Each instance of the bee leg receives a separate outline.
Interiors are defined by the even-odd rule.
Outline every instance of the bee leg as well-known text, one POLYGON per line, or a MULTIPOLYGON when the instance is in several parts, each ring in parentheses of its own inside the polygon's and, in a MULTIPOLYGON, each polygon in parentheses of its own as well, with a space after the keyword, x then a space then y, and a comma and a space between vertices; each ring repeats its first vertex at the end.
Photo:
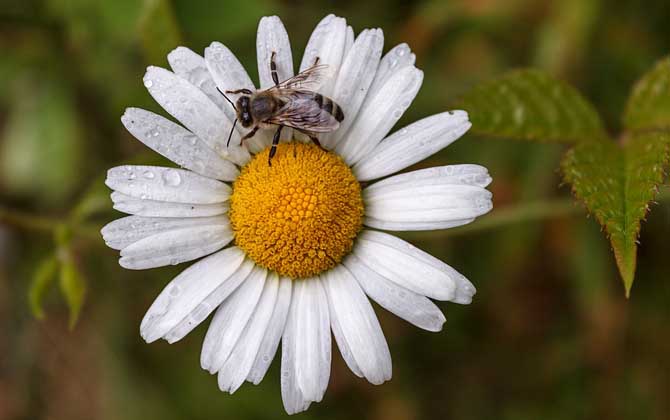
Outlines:
POLYGON ((269 153, 268 164, 270 167, 271 165, 271 161, 273 157, 276 153, 277 146, 279 142, 280 138, 280 134, 283 127, 282 125, 279 125, 279 127, 275 133, 273 139, 271 148, 269 153))
POLYGON ((325 152, 329 151, 327 150, 322 146, 317 137, 313 134, 308 134, 308 135, 312 142, 322 150, 325 152))
POLYGON ((320 58, 321 57, 317 56, 314 61, 314 65, 313 63, 314 66, 318 65, 319 61, 320 63, 320 58))
POLYGON ((278 86, 279 84, 277 69, 276 61, 275 60, 276 53, 274 50, 271 55, 270 63, 271 73, 272 78, 274 83, 275 83, 275 86, 278 86))
POLYGON ((259 126, 255 126, 253 129, 240 139, 240 146, 242 146, 245 140, 252 138, 255 135, 259 128, 259 126))
POLYGON ((323 147, 318 139, 314 133, 307 131, 299 130, 299 131, 308 136, 315 145, 325 152, 329 151, 323 147))
POLYGON ((252 91, 248 89, 244 88, 243 89, 231 90, 226 90, 225 93, 236 94, 240 94, 240 93, 248 95, 252 95, 252 91))

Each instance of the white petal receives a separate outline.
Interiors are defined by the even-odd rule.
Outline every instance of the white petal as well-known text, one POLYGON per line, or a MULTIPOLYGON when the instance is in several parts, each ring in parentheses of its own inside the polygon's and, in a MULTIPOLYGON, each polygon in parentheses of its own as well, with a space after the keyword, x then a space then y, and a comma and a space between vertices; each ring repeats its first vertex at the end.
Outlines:
POLYGON ((329 15, 322 19, 319 23, 311 35, 307 45, 305 51, 300 67, 301 72, 313 65, 317 57, 319 58, 319 64, 323 64, 327 65, 327 72, 330 77, 326 77, 319 87, 314 90, 319 92, 328 97, 332 96, 333 87, 343 58, 347 35, 347 27, 345 19, 333 15, 329 15))
POLYGON ((233 53, 225 46, 218 42, 213 42, 205 50, 205 59, 206 65, 212 77, 219 89, 223 91, 230 90, 244 89, 255 90, 255 87, 251 79, 242 65, 233 53))
POLYGON ((275 355, 285 327, 290 305, 292 293, 292 280, 283 276, 279 281, 279 288, 277 297, 270 322, 267 327, 257 355, 253 365, 247 378, 248 381, 256 385, 261 382, 269 367, 275 355))
POLYGON ((248 151, 243 147, 238 146, 237 142, 231 142, 230 147, 225 146, 233 123, 206 94, 186 80, 164 69, 150 66, 144 77, 144 83, 152 97, 169 113, 200 138, 211 148, 222 156, 240 165, 246 164, 250 157, 248 151))
POLYGON ((391 49, 382 59, 376 73, 375 78, 370 88, 371 96, 375 95, 392 76, 403 68, 413 66, 416 58, 409 47, 406 43, 402 43, 391 49))
POLYGON ((227 201, 231 190, 230 187, 219 181, 204 177, 193 172, 181 169, 154 166, 132 165, 125 165, 109 169, 105 183, 109 187, 114 190, 133 197, 145 200, 152 200, 182 203, 211 204, 227 201))
MULTIPOLYGON (((277 65, 277 74, 279 82, 285 81, 294 75, 292 53, 288 34, 284 26, 279 17, 275 16, 266 16, 261 19, 258 25, 256 47, 257 45, 257 63, 261 89, 266 89, 275 85, 272 78, 270 65, 272 53, 275 52, 275 61, 277 65)), ((275 129, 259 131, 256 135, 259 139, 263 139, 266 146, 270 145, 275 129)), ((291 141, 293 134, 291 128, 285 127, 281 133, 281 139, 285 141, 291 141)))
POLYGON ((334 314, 331 308, 330 317, 332 331, 343 359, 351 371, 357 376, 362 378, 364 375, 355 358, 342 330, 339 319, 337 318, 337 314, 334 314))
POLYGON ((271 73, 270 65, 272 53, 275 52, 275 61, 277 65, 277 74, 280 82, 288 79, 294 75, 293 68, 293 62, 288 34, 284 26, 279 17, 275 16, 267 16, 262 18, 259 24, 257 32, 257 59, 260 84, 261 89, 266 89, 275 85, 271 73))
POLYGON ((145 269, 177 264, 199 258, 210 254, 226 246, 233 239, 234 234, 228 223, 217 225, 195 226, 161 232, 145 238, 131 244, 121 250, 119 264, 123 267, 129 269, 145 269))
POLYGON ((234 118, 234 111, 217 89, 217 87, 206 65, 204 58, 186 47, 180 46, 169 53, 167 57, 169 63, 175 74, 186 80, 204 92, 209 98, 214 103, 230 118, 234 118))
POLYGON ((408 172, 390 177, 375 183, 366 188, 367 191, 379 191, 401 185, 466 185, 475 186, 483 188, 489 185, 492 180, 486 168, 480 165, 472 164, 460 164, 456 165, 449 165, 429 168, 408 172))
MULTIPOLYGON (((235 280, 235 275, 239 273, 244 274, 245 268, 241 266, 244 259, 244 253, 237 248, 232 247, 212 255, 192 265, 172 280, 163 290, 151 306, 142 321, 140 331, 143 338, 148 342, 152 342, 165 335, 178 324, 188 317, 192 317, 194 322, 199 323, 218 305, 216 301, 207 306, 202 303, 215 296, 223 300, 244 278, 235 280)), ((252 266, 248 266, 246 272, 250 271, 252 266)))
POLYGON ((380 182, 381 186, 372 186, 364 190, 363 195, 366 205, 366 224, 374 225, 376 221, 398 223, 415 223, 414 227, 424 226, 430 228, 432 223, 442 224, 447 226, 458 225, 490 211, 492 207, 492 194, 487 190, 477 185, 470 185, 467 181, 472 182, 475 177, 471 175, 439 175, 439 168, 432 168, 417 175, 404 174, 396 176, 402 180, 391 179, 380 182), (426 176, 429 172, 435 176, 426 176))
POLYGON ((238 168, 231 162, 222 158, 207 146, 204 142, 191 132, 161 116, 139 108, 127 108, 121 120, 128 131, 136 138, 155 151, 181 166, 207 177, 228 181, 233 181, 239 173, 238 168))
POLYGON ((352 27, 348 25, 347 29, 345 41, 344 57, 346 58, 347 55, 351 49, 354 43, 355 39, 355 35, 352 27))
POLYGON ((346 56, 338 75, 332 99, 342 108, 345 117, 336 131, 327 135, 321 135, 321 142, 323 146, 330 149, 334 147, 338 140, 345 135, 355 119, 366 96, 380 59, 384 41, 383 32, 379 29, 370 29, 362 32, 355 41, 351 50, 346 56))
POLYGON ((394 236, 380 232, 365 230, 359 235, 353 254, 374 271, 401 286, 422 295, 438 300, 462 301, 457 290, 464 290, 463 294, 472 296, 476 291, 468 280, 454 269, 403 240, 394 236))
POLYGON ((262 292, 267 274, 267 270, 259 266, 255 266, 250 275, 245 279, 243 283, 229 298, 224 301, 216 312, 207 332, 203 345, 201 355, 201 367, 213 374, 219 370, 227 359, 240 336, 256 306, 262 292))
POLYGON ((380 384, 390 379, 392 372, 391 356, 384 336, 373 308, 356 280, 344 266, 340 265, 324 273, 322 280, 327 293, 331 320, 335 319, 341 334, 336 335, 338 345, 345 360, 354 358, 356 367, 368 381, 374 384, 380 384))
POLYGON ((353 168, 356 177, 361 181, 368 181, 392 174, 422 160, 444 148, 463 135, 471 126, 466 111, 452 111, 431 116, 418 121, 396 132, 384 140, 368 154, 361 159, 353 168))
POLYGON ((350 254, 344 261, 344 265, 350 270, 367 295, 385 309, 420 328, 430 331, 440 331, 445 321, 445 317, 437 306, 429 299, 422 295, 413 292, 385 278, 368 267, 354 255, 350 254))
POLYGON ((204 299, 200 305, 171 329, 164 337, 169 343, 173 343, 183 338, 213 312, 230 295, 236 291, 240 286, 249 276, 254 266, 252 261, 246 259, 242 264, 238 270, 213 292, 204 299))
POLYGON ((382 230, 393 231, 421 231, 447 229, 465 225, 473 222, 475 218, 451 220, 445 221, 425 221, 421 222, 405 221, 394 221, 382 220, 367 216, 364 219, 364 225, 370 227, 382 230))
POLYGON ((145 200, 117 192, 112 192, 111 197, 114 204, 113 208, 124 213, 150 217, 203 217, 219 215, 223 214, 228 211, 229 203, 227 202, 212 204, 176 203, 163 201, 145 200))
MULTIPOLYGON (((297 348, 299 344, 297 340, 298 328, 298 306, 294 304, 292 299, 288 316, 282 338, 281 367, 280 383, 282 400, 285 410, 290 415, 304 411, 309 408, 311 401, 306 399, 299 387, 297 380, 299 361, 297 358, 297 348)), ((302 282, 306 280, 299 280, 302 282)))
MULTIPOLYGON (((206 64, 218 88, 223 92, 230 90, 247 89, 254 91, 255 87, 251 79, 242 65, 232 52, 222 44, 218 42, 213 42, 205 50, 205 58, 206 64)), ((269 133, 262 133, 260 131, 253 137, 245 141, 246 146, 255 154, 270 144, 271 140, 269 133)), ((237 124, 236 131, 231 139, 231 143, 239 144, 240 136, 246 134, 247 130, 237 124)), ((236 97, 230 93, 229 98, 235 102, 236 97)), ((234 107, 226 102, 227 107, 232 110, 234 107)), ((234 115, 229 119, 233 120, 237 117, 234 115)), ((223 97, 219 91, 218 94, 223 97)))
POLYGON ((270 273, 265 283, 264 288, 254 312, 229 357, 224 364, 218 374, 218 383, 221 390, 232 394, 240 387, 247 377, 251 370, 271 319, 274 310, 279 288, 279 277, 274 273, 270 273))
POLYGON ((295 285, 292 303, 295 307, 295 321, 296 326, 295 349, 296 381, 299 389, 306 400, 320 402, 327 387, 330 373, 331 355, 331 340, 328 301, 320 279, 316 278, 298 280, 295 285))
POLYGON ((349 165, 353 165, 369 153, 388 133, 412 102, 420 87, 423 79, 423 72, 413 67, 405 67, 393 75, 376 93, 370 91, 348 133, 338 143, 336 149, 349 165))
POLYGON ((106 243, 110 248, 120 250, 135 242, 154 235, 169 231, 191 227, 204 226, 229 226, 228 218, 224 216, 205 217, 195 218, 170 218, 129 216, 112 221, 102 228, 101 233, 106 243))

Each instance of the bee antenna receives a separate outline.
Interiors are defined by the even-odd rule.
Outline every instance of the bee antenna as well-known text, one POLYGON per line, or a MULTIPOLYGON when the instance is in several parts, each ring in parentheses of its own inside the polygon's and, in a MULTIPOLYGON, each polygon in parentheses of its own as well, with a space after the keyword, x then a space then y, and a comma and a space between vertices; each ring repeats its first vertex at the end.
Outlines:
POLYGON ((231 105, 234 109, 235 107, 235 105, 220 88, 217 87, 217 89, 223 96, 231 105))
POLYGON ((236 117, 232 126, 227 140, 227 144, 226 147, 228 147, 230 143, 233 132, 235 128, 236 124, 238 120, 236 117))

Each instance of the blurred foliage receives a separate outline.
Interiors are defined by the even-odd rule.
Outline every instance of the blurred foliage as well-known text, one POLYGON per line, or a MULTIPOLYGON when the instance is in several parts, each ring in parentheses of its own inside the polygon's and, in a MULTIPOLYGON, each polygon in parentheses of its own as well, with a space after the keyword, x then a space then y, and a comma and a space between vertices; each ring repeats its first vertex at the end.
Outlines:
POLYGON ((117 217, 102 181, 107 168, 123 162, 154 163, 161 160, 124 131, 119 121, 125 107, 135 106, 161 112, 144 89, 141 78, 147 64, 166 66, 165 54, 180 43, 200 52, 214 39, 233 49, 255 79, 255 32, 259 17, 278 13, 286 24, 297 61, 313 27, 327 12, 344 15, 357 32, 366 27, 383 27, 387 50, 401 41, 410 44, 425 75, 424 86, 398 126, 440 111, 461 100, 474 122, 473 132, 415 168, 451 163, 474 162, 487 166, 494 177, 495 211, 470 226, 442 232, 406 233, 405 237, 465 273, 479 288, 472 306, 440 305, 449 320, 443 333, 421 332, 383 311, 377 311, 394 359, 394 379, 376 388, 353 376, 339 357, 334 356, 332 379, 324 400, 301 418, 432 419, 664 419, 670 411, 670 341, 665 332, 670 321, 667 247, 670 219, 667 185, 660 185, 659 205, 641 226, 667 158, 659 130, 668 128, 669 60, 653 63, 670 52, 670 7, 667 0, 632 1, 574 0, 547 2, 536 0, 298 1, 268 0, 225 1, 147 0, 0 0, 0 364, 0 419, 206 419, 222 416, 238 419, 282 418, 277 363, 259 387, 246 385, 232 397, 218 392, 216 381, 197 367, 204 325, 175 346, 144 344, 137 333, 140 319, 160 289, 181 268, 169 267, 141 272, 123 271, 98 236, 101 225, 117 217), (637 251, 636 292, 629 302, 619 290, 606 239, 560 184, 559 162, 566 146, 552 142, 572 143, 562 165, 568 181, 609 235, 628 274, 637 251), (495 141, 491 137, 522 138, 531 142, 495 141))
POLYGON ((600 140, 605 136, 600 118, 595 110, 579 93, 569 86, 554 79, 545 73, 535 70, 524 70, 513 72, 495 80, 485 82, 477 86, 465 95, 458 106, 468 111, 473 125, 472 131, 479 134, 534 141, 550 141, 571 143, 600 140))

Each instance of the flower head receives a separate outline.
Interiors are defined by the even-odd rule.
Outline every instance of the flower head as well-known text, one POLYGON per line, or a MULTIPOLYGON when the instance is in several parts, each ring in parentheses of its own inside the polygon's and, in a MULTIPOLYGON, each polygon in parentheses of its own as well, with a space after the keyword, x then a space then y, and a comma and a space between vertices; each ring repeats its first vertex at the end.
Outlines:
MULTIPOLYGON (((173 71, 149 66, 143 83, 157 102, 181 124, 145 110, 128 108, 122 118, 123 125, 138 139, 182 168, 123 166, 110 169, 106 182, 113 191, 114 208, 131 215, 105 225, 102 232, 107 244, 121 253, 120 265, 130 269, 144 269, 200 259, 171 281, 154 302, 140 325, 141 335, 148 342, 163 338, 172 343, 179 340, 215 311, 202 348, 201 367, 218 376, 219 388, 232 393, 246 380, 255 384, 262 380, 281 342, 281 391, 286 412, 295 413, 322 399, 330 376, 331 330, 346 364, 357 375, 377 385, 391 378, 391 357, 384 335, 368 298, 414 325, 430 331, 439 331, 446 319, 431 299, 468 304, 475 292, 474 286, 453 268, 385 231, 441 229, 466 224, 491 209, 491 195, 485 188, 491 180, 485 167, 470 164, 435 167, 388 177, 446 147, 469 129, 468 115, 460 110, 431 116, 387 135, 417 94, 423 77, 407 44, 397 45, 382 57, 383 35, 380 29, 365 30, 356 37, 344 19, 329 15, 318 24, 308 43, 300 72, 317 62, 329 71, 311 90, 334 102, 345 114, 337 129, 317 135, 322 148, 309 143, 314 133, 284 127, 271 165, 267 165, 275 130, 264 123, 254 135, 240 144, 248 129, 233 125, 237 114, 221 92, 243 89, 258 91, 240 63, 223 44, 211 43, 203 57, 181 46, 167 56, 173 71), (232 141, 225 145, 232 129, 232 141)), ((260 89, 274 87, 273 66, 280 82, 295 75, 287 32, 278 17, 265 17, 259 24, 257 43, 260 89)))

